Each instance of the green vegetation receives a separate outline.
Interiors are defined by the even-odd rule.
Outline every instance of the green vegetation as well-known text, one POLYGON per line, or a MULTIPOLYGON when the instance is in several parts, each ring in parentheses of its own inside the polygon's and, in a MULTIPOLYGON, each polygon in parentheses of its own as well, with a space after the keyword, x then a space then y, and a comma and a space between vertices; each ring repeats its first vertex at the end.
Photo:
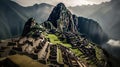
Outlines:
POLYGON ((51 22, 49 21, 45 21, 43 24, 43 26, 47 29, 55 29, 55 28, 51 22))
POLYGON ((33 26, 30 28, 30 31, 27 35, 27 36, 31 36, 31 38, 34 34, 35 36, 37 32, 38 33, 40 34, 45 31, 44 27, 40 26, 42 25, 37 24, 33 26))
POLYGON ((57 61, 61 64, 63 64, 63 60, 61 50, 59 49, 57 49, 57 61))
POLYGON ((56 44, 57 44, 57 43, 69 48, 72 47, 70 44, 64 42, 59 40, 57 36, 53 34, 49 34, 45 37, 48 38, 49 38, 51 43, 56 44))
POLYGON ((96 45, 93 43, 89 43, 89 45, 93 45, 94 44, 94 48, 96 52, 96 56, 98 60, 102 60, 103 58, 102 48, 101 50, 99 47, 99 45, 98 47, 96 43, 96 45))
POLYGON ((58 36, 57 36, 53 34, 49 34, 45 37, 48 38, 49 38, 51 42, 51 43, 56 44, 57 44, 57 43, 62 45, 68 48, 74 53, 77 55, 75 56, 80 56, 82 54, 78 49, 72 48, 71 44, 65 43, 67 42, 61 41, 59 40, 58 36))
POLYGON ((32 36, 34 33, 35 32, 31 31, 26 35, 32 36))
MULTIPOLYGON (((82 52, 80 51, 76 48, 72 48, 71 44, 69 44, 65 41, 67 40, 60 41, 59 37, 62 35, 49 34, 48 35, 47 33, 46 38, 49 38, 51 42, 51 43, 56 44, 57 44, 57 43, 62 45, 70 49, 74 54, 80 58, 80 60, 84 61, 82 62, 87 62, 90 66, 94 66, 95 67, 96 65, 95 66, 94 61, 90 60, 86 60, 82 52)), ((103 59, 104 58, 100 55, 102 54, 101 48, 100 50, 97 46, 93 45, 96 51, 96 56, 99 61, 103 59)), ((59 56, 59 62, 62 62, 62 58, 63 57, 59 56)), ((92 45, 92 43, 89 43, 89 45, 92 45)), ((61 52, 57 52, 59 53, 61 52)), ((59 55, 61 54, 57 54, 59 55)), ((87 47, 87 46, 86 45, 86 47, 87 47)))
MULTIPOLYGON (((79 57, 80 61, 82 61, 86 63, 91 67, 96 67, 95 62, 94 64, 94 60, 86 60, 87 56, 86 58, 84 54, 83 56, 83 53, 78 49, 71 46, 72 45, 68 43, 67 44, 66 39, 60 40, 60 37, 62 37, 62 35, 58 33, 52 34, 47 34, 46 32, 42 32, 43 36, 44 34, 46 38, 49 38, 51 43, 56 44, 60 44, 70 49, 75 55, 79 57)), ((0 58, 0 61, 5 60, 7 57, 9 59, 16 64, 21 67, 37 67, 41 66, 46 67, 46 65, 40 63, 35 61, 29 57, 24 55, 20 55, 16 54, 18 55, 9 56, 4 58, 0 58), (23 62, 24 61, 26 62, 23 62)), ((94 45, 95 50, 96 52, 96 56, 98 60, 97 63, 100 62, 98 63, 102 63, 104 59, 102 55, 102 51, 99 47, 98 49, 98 46, 94 45)), ((63 64, 63 62, 62 53, 60 49, 57 49, 57 60, 59 64, 63 64)), ((89 43, 89 44, 90 45, 86 46, 87 47, 91 45, 93 45, 93 43, 89 43)), ((48 63, 50 63, 49 60, 48 63)), ((6 49, 8 48, 7 46, 6 49)), ((0 54, 2 53, 1 51, 0 54)))
POLYGON ((70 50, 74 53, 75 53, 76 56, 79 56, 83 54, 77 49, 74 49, 70 48, 70 50))

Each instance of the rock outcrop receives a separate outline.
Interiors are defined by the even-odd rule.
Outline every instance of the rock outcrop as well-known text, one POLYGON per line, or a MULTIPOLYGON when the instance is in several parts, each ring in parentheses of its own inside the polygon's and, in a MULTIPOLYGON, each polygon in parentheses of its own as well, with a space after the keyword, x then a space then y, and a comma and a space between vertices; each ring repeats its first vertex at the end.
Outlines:
POLYGON ((25 23, 23 31, 22 36, 26 36, 30 31, 30 30, 32 27, 33 26, 36 24, 34 18, 29 18, 31 19, 27 19, 29 20, 25 23))
POLYGON ((49 21, 54 25, 54 27, 62 31, 66 31, 64 30, 69 31, 75 32, 76 30, 77 32, 76 27, 75 25, 74 27, 74 22, 72 14, 65 6, 63 3, 60 3, 56 6, 55 7, 49 17, 48 20, 49 21))
POLYGON ((23 37, 27 36, 28 37, 32 36, 33 37, 39 37, 42 32, 44 29, 42 26, 37 23, 36 22, 34 18, 29 18, 31 19, 27 19, 29 20, 25 23, 24 28, 22 34, 23 37))
POLYGON ((102 44, 106 42, 108 39, 108 37, 104 32, 99 24, 95 21, 94 20, 82 17, 77 17, 77 16, 72 14, 65 6, 63 3, 60 3, 56 6, 55 7, 51 13, 47 21, 48 21, 50 25, 50 22, 53 24, 49 26, 52 26, 53 25, 57 30, 64 32, 68 31, 76 33, 78 33, 78 32, 87 36, 87 38, 88 38, 92 41, 98 44, 102 44))

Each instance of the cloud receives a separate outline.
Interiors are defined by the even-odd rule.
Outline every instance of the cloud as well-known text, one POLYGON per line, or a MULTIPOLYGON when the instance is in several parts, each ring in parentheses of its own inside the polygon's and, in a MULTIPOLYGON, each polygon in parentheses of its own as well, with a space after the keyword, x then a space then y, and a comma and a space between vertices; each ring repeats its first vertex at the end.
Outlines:
POLYGON ((90 2, 94 4, 95 2, 95 4, 99 4, 103 2, 108 2, 112 0, 86 0, 84 1, 90 2))
POLYGON ((90 5, 95 4, 99 4, 103 2, 108 2, 112 0, 11 0, 16 2, 23 6, 31 6, 35 4, 36 3, 40 4, 41 3, 46 3, 54 5, 59 4, 57 3, 61 2, 65 3, 66 6, 74 6, 81 5, 85 5, 92 4, 90 5))
POLYGON ((106 43, 109 44, 110 46, 119 47, 120 47, 120 41, 119 40, 115 40, 111 39, 106 43))
POLYGON ((110 39, 106 44, 102 45, 102 49, 103 47, 108 53, 117 58, 119 58, 120 56, 120 40, 116 40, 110 39))

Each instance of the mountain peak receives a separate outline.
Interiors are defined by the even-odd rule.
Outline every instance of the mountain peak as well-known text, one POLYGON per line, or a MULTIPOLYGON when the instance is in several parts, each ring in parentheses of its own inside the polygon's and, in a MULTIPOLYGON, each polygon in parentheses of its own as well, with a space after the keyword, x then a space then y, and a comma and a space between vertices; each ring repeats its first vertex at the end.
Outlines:
POLYGON ((65 5, 63 4, 65 3, 58 3, 55 8, 55 9, 52 10, 57 10, 62 11, 67 9, 65 5))
POLYGON ((22 36, 26 36, 30 31, 30 28, 34 26, 36 24, 35 19, 31 17, 32 18, 28 19, 29 20, 25 23, 24 28, 22 35, 22 36))
POLYGON ((64 6, 65 7, 64 3, 60 2, 62 3, 58 3, 57 6, 59 7, 64 6))
POLYGON ((63 3, 59 3, 53 10, 50 15, 48 19, 48 21, 52 22, 53 26, 58 29, 58 30, 63 31, 63 29, 67 29, 65 30, 68 31, 74 32, 75 31, 74 28, 74 24, 72 23, 74 23, 72 14, 66 7, 63 3))
POLYGON ((45 6, 53 6, 53 5, 45 3, 42 3, 38 5, 45 6))
POLYGON ((47 21, 51 22, 53 27, 57 29, 57 31, 66 32, 71 32, 76 33, 78 32, 89 36, 87 37, 89 38, 94 42, 100 44, 106 42, 108 38, 107 37, 107 36, 103 31, 98 23, 96 21, 86 18, 77 17, 77 16, 72 14, 65 6, 63 3, 59 3, 56 7, 55 6, 49 17, 47 21), (98 31, 102 31, 103 32, 100 32, 98 31), (97 34, 96 32, 97 30, 97 34))

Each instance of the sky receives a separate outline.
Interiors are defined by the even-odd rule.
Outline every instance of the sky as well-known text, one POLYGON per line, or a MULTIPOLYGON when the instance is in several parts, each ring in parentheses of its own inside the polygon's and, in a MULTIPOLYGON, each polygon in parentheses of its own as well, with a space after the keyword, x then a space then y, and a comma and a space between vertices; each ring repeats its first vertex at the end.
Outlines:
POLYGON ((60 2, 64 3, 66 6, 77 6, 86 5, 91 4, 89 5, 97 4, 101 4, 103 2, 108 2, 112 0, 11 0, 14 1, 23 6, 28 7, 26 6, 31 6, 37 3, 38 4, 43 3, 47 3, 53 5, 55 5, 59 3, 60 2))

